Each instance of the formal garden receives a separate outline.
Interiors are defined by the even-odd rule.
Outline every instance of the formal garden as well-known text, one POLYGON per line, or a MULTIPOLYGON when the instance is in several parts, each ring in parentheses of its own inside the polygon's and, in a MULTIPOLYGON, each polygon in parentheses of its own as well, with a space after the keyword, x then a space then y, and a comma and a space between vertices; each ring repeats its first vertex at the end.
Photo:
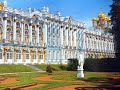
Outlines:
POLYGON ((37 64, 32 66, 34 66, 43 70, 43 71, 40 72, 33 69, 25 65, 0 65, 0 90, 20 90, 24 89, 33 90, 69 90, 80 90, 84 88, 84 89, 89 90, 88 88, 99 88, 107 90, 111 89, 114 90, 118 90, 118 89, 120 86, 120 74, 119 70, 114 72, 116 66, 118 69, 117 64, 116 64, 112 72, 108 70, 111 70, 112 60, 111 60, 108 65, 107 61, 102 62, 102 60, 97 60, 97 61, 93 59, 93 61, 96 63, 91 64, 92 60, 92 58, 89 62, 87 58, 85 65, 84 64, 85 72, 84 70, 85 77, 83 78, 77 78, 77 70, 75 66, 75 65, 77 66, 78 65, 74 63, 77 61, 73 60, 75 61, 72 60, 72 63, 69 63, 69 65, 61 65, 63 64, 57 65, 47 65, 43 64, 39 65, 37 64), (105 63, 105 65, 101 66, 101 63, 105 63), (105 71, 104 72, 103 67, 105 67, 105 71), (96 69, 95 70, 95 65, 96 67, 96 69), (111 61, 111 65, 110 63, 111 61), (99 66, 99 68, 97 67, 99 66), (88 68, 89 66, 89 70, 88 68), (101 67, 101 70, 100 68, 101 67))

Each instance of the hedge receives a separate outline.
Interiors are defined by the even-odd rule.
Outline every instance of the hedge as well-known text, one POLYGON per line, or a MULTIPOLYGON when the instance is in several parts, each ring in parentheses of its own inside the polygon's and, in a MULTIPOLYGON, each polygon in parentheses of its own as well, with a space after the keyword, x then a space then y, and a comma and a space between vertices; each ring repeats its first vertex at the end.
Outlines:
MULTIPOLYGON (((95 59, 89 58, 91 59, 85 59, 84 68, 85 71, 89 71, 102 72, 120 72, 120 60, 116 60, 115 58, 107 58, 95 59)), ((68 63, 67 68, 68 71, 76 71, 77 69, 78 64, 78 60, 76 59, 68 59, 68 63)))
POLYGON ((101 72, 99 71, 104 72, 104 71, 107 72, 117 72, 118 71, 119 73, 120 69, 120 60, 117 60, 113 58, 104 58, 100 59, 86 59, 84 65, 84 70, 87 71, 97 71, 101 72))
POLYGON ((68 63, 67 68, 68 71, 77 71, 78 61, 77 59, 68 59, 68 63))

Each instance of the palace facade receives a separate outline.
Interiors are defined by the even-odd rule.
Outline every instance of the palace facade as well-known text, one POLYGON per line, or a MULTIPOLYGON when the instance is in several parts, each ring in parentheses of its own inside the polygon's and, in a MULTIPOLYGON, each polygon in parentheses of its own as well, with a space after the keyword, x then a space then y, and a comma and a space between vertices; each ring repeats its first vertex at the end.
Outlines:
POLYGON ((71 58, 79 58, 80 53, 84 53, 86 59, 87 58, 104 58, 111 57, 111 58, 115 57, 114 44, 113 37, 110 33, 106 32, 110 25, 110 20, 108 20, 108 18, 104 20, 107 26, 105 28, 101 22, 101 18, 98 20, 94 18, 93 23, 94 30, 87 30, 85 24, 78 21, 73 20, 71 17, 63 17, 59 12, 55 14, 50 13, 48 7, 44 7, 40 10, 37 10, 29 8, 27 11, 20 9, 15 9, 7 6, 7 2, 8 1, 4 0, 3 1, 0 5, 0 64, 31 64, 40 63, 38 64, 45 63, 52 63, 57 64, 62 63, 66 64, 68 59, 71 58))

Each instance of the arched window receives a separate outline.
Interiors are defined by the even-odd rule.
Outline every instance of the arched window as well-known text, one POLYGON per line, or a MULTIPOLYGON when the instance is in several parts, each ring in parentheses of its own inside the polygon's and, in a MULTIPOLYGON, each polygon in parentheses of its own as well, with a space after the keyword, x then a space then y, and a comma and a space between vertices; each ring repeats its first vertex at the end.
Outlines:
POLYGON ((28 30, 25 30, 24 41, 24 42, 28 42, 28 37, 29 35, 28 30))
POLYGON ((28 26, 29 25, 25 24, 25 30, 28 30, 28 26))
POLYGON ((20 41, 20 30, 16 30, 16 40, 19 41, 20 41))
POLYGON ((2 26, 0 26, 0 39, 2 39, 2 33, 3 35, 2 30, 2 26))
POLYGON ((32 26, 32 41, 35 45, 36 41, 36 35, 35 26, 32 26))
POLYGON ((43 40, 43 33, 41 27, 39 30, 39 41, 42 46, 43 40))
POLYGON ((27 50, 25 54, 27 60, 28 58, 29 60, 29 52, 27 50))
POLYGON ((12 24, 10 20, 7 20, 7 25, 9 26, 13 25, 12 24))
POLYGON ((36 31, 33 31, 32 34, 32 41, 35 45, 36 41, 36 31))
POLYGON ((36 52, 33 52, 33 54, 32 59, 36 59, 37 55, 36 57, 36 52))
POLYGON ((35 30, 35 26, 32 26, 32 30, 34 31, 35 30))
POLYGON ((0 24, 2 24, 2 18, 0 18, 0 24))
POLYGON ((8 40, 12 40, 13 38, 12 32, 13 33, 11 29, 9 28, 8 27, 7 32, 6 39, 8 40))
POLYGON ((2 49, 0 49, 0 59, 2 59, 2 49))
POLYGON ((20 50, 16 52, 16 59, 21 59, 21 51, 20 50))
POLYGON ((42 59, 40 60, 44 59, 43 56, 44 58, 44 54, 41 50, 40 54, 39 59, 42 59))
POLYGON ((7 52, 7 59, 12 59, 13 55, 12 50, 9 49, 7 52))
POLYGON ((20 23, 18 21, 16 24, 17 29, 18 28, 20 28, 20 23))

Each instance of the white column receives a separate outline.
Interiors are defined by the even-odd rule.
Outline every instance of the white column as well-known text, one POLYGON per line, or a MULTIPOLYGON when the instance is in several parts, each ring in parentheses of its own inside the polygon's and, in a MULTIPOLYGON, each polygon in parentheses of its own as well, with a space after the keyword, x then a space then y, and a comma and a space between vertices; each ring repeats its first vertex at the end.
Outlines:
POLYGON ((103 43, 104 45, 104 40, 102 38, 102 51, 104 50, 104 46, 103 43))
POLYGON ((29 35, 30 33, 29 38, 30 36, 29 40, 30 38, 30 43, 32 43, 32 21, 31 19, 29 27, 30 32, 29 35))
POLYGON ((36 28, 37 34, 36 32, 37 36, 37 40, 36 38, 38 44, 39 42, 39 29, 38 24, 36 28))
POLYGON ((74 32, 74 47, 76 47, 76 30, 74 30, 73 34, 74 32))
POLYGON ((68 27, 66 27, 66 33, 65 31, 66 41, 66 46, 68 46, 68 27))
POLYGON ((63 26, 61 26, 60 33, 60 42, 61 42, 60 44, 62 47, 63 43, 63 26))
POLYGON ((72 46, 72 30, 70 30, 70 46, 72 46))
POLYGON ((100 37, 99 44, 99 50, 101 53, 101 39, 100 37))
POLYGON ((21 42, 23 42, 24 32, 24 20, 22 18, 21 29, 21 42))
POLYGON ((14 17, 13 28, 13 39, 15 42, 16 38, 16 16, 14 17))
POLYGON ((7 13, 4 14, 3 23, 3 31, 4 29, 3 34, 3 39, 6 39, 6 35, 7 27, 7 13))
POLYGON ((45 22, 43 26, 43 32, 44 40, 44 44, 47 44, 47 22, 45 22))
POLYGON ((98 38, 96 37, 97 38, 96 41, 96 52, 98 49, 98 38))
POLYGON ((86 38, 85 37, 85 33, 83 33, 83 47, 82 45, 83 49, 87 50, 86 49, 86 47, 87 41, 85 44, 86 38))
POLYGON ((107 42, 105 38, 105 53, 107 50, 107 42))

